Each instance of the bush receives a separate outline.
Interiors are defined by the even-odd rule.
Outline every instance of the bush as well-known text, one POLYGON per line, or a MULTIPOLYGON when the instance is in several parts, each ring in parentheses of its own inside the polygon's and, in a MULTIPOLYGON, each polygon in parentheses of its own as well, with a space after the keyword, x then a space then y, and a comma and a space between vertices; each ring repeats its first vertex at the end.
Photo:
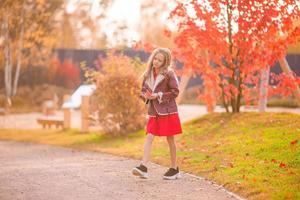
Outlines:
POLYGON ((48 70, 49 72, 48 76, 50 83, 54 84, 58 86, 64 87, 69 89, 73 89, 77 87, 81 84, 81 80, 80 75, 81 77, 80 67, 75 64, 72 60, 68 59, 65 59, 62 63, 58 58, 54 57, 52 60, 51 65, 48 70))
POLYGON ((101 72, 86 72, 91 79, 97 84, 97 88, 92 97, 92 106, 97 107, 99 114, 99 123, 105 133, 116 135, 123 135, 133 131, 141 129, 145 123, 145 107, 139 96, 141 81, 139 78, 140 73, 143 68, 139 61, 120 55, 115 55, 109 52, 107 58, 102 63, 102 67, 101 72))
POLYGON ((269 99, 267 103, 267 106, 270 107, 281 107, 294 108, 298 108, 299 106, 297 100, 297 99, 291 97, 287 98, 276 98, 272 97, 274 98, 269 99))
MULTIPOLYGON (((13 113, 34 112, 38 112, 42 111, 41 108, 43 102, 48 99, 53 98, 54 94, 57 94, 59 99, 59 105, 63 104, 62 103, 63 95, 72 93, 71 92, 71 90, 53 85, 45 84, 41 84, 43 85, 37 85, 33 87, 25 86, 21 86, 18 88, 17 95, 13 97, 12 98, 12 106, 11 110, 13 113)), ((0 107, 4 107, 5 103, 5 91, 4 89, 0 89, 0 107)))

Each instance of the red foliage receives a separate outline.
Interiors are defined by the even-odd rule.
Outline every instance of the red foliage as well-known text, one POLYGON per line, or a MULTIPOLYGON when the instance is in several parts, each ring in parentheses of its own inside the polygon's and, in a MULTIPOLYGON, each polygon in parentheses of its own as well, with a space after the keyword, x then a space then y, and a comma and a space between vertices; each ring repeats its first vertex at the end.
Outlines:
POLYGON ((297 85, 300 85, 300 77, 296 76, 296 74, 294 73, 289 75, 284 73, 278 75, 274 74, 271 75, 271 83, 276 83, 276 85, 274 86, 270 86, 269 91, 269 96, 271 96, 275 94, 280 94, 287 97, 292 95, 294 90, 297 89, 297 85))
POLYGON ((171 31, 167 30, 164 30, 164 34, 166 37, 170 37, 171 35, 171 31))
POLYGON ((80 70, 79 66, 75 65, 71 60, 64 60, 64 62, 62 63, 56 58, 55 57, 52 61, 51 69, 50 69, 52 73, 49 73, 51 79, 54 84, 66 87, 67 88, 73 89, 77 87, 81 82, 80 75, 80 70))
POLYGON ((272 158, 271 162, 276 163, 277 163, 277 160, 273 159, 272 158))
POLYGON ((138 50, 142 49, 147 52, 150 53, 156 48, 156 46, 152 44, 147 42, 137 41, 132 44, 132 48, 136 49, 134 50, 138 50))
POLYGON ((292 142, 291 140, 291 145, 296 145, 298 142, 298 140, 293 140, 292 142))
MULTIPOLYGON (((285 1, 275 0, 264 1, 260 0, 239 1, 235 0, 228 1, 218 0, 202 3, 195 0, 190 0, 183 3, 178 2, 176 7, 170 14, 170 19, 174 20, 177 25, 177 31, 174 35, 174 41, 177 47, 174 54, 176 58, 184 62, 186 68, 192 69, 196 73, 201 75, 208 84, 204 83, 207 87, 211 87, 215 92, 215 96, 223 98, 223 103, 237 103, 237 108, 242 96, 247 103, 255 100, 252 94, 258 92, 257 88, 260 78, 261 70, 273 66, 276 61, 286 55, 287 46, 300 41, 300 26, 295 24, 300 18, 300 7, 296 5, 296 0, 285 1)), ((284 89, 293 88, 290 78, 281 78, 278 87, 284 89)), ((205 95, 208 101, 212 101, 210 96, 205 95)), ((296 78, 298 85, 300 78, 296 78)), ((167 30, 165 35, 170 35, 167 30)), ((275 92, 282 92, 281 89, 275 92)))
POLYGON ((281 162, 279 165, 280 168, 286 168, 286 164, 281 162))

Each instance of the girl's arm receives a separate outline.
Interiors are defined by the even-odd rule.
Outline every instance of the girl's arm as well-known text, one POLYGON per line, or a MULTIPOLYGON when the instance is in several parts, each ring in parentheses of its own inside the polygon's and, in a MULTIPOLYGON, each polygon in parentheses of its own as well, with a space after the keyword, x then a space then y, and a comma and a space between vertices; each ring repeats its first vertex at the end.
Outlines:
POLYGON ((178 96, 179 92, 178 85, 178 80, 174 71, 170 71, 172 72, 169 72, 169 82, 168 80, 169 91, 165 92, 158 92, 158 98, 157 98, 159 103, 168 102, 172 99, 174 99, 178 96))
POLYGON ((148 88, 145 82, 145 80, 144 78, 142 85, 142 87, 139 97, 147 104, 149 100, 146 98, 146 93, 148 89, 146 88, 148 88))

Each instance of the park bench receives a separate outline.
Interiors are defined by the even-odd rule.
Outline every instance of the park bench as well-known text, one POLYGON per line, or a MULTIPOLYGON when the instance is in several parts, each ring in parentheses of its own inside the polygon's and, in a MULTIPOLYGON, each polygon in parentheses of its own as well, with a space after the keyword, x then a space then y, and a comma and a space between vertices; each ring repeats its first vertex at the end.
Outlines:
POLYGON ((55 126, 57 128, 64 128, 64 121, 62 117, 52 116, 42 116, 37 118, 37 122, 43 126, 43 128, 51 128, 51 126, 55 126))
POLYGON ((63 116, 56 116, 54 111, 56 110, 57 106, 55 106, 57 102, 57 98, 52 100, 48 99, 44 102, 43 107, 43 116, 37 117, 37 122, 43 126, 43 128, 47 128, 47 127, 51 128, 53 125, 57 128, 61 127, 66 129, 70 128, 71 120, 71 109, 76 109, 81 108, 81 132, 88 132, 88 128, 91 124, 90 119, 91 121, 91 116, 89 116, 89 96, 93 93, 96 88, 96 85, 91 84, 89 85, 83 85, 79 86, 76 90, 71 96, 67 95, 64 96, 63 104, 61 107, 64 113, 63 116))

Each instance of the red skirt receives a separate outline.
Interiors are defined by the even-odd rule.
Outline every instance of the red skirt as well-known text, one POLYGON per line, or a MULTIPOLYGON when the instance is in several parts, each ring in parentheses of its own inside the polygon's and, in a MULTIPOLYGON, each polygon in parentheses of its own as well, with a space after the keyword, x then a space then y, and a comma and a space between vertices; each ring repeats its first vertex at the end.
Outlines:
POLYGON ((182 130, 180 120, 177 112, 174 114, 167 115, 153 116, 149 116, 149 117, 146 129, 147 133, 154 134, 152 135, 159 136, 171 136, 182 133, 182 130))

